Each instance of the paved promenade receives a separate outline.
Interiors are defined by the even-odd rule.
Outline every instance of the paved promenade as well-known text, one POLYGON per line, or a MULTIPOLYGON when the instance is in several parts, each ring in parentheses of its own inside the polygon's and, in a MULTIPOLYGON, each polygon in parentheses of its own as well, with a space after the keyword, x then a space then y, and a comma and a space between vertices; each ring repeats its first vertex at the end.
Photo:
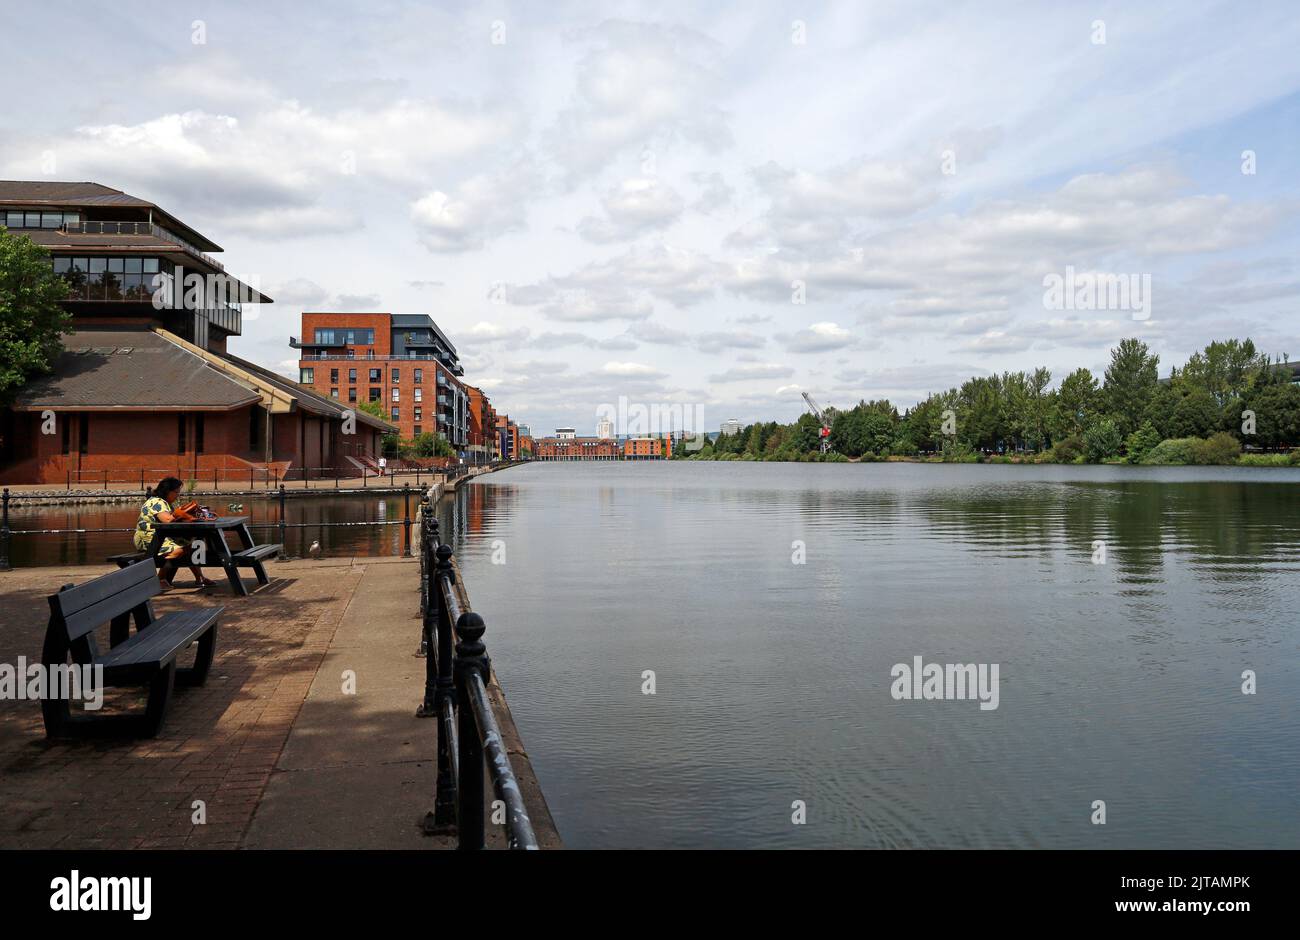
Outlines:
MULTIPOLYGON (((38 701, 0 701, 0 848, 238 848, 447 848, 451 841, 422 835, 417 823, 433 801, 435 723, 413 717, 423 691, 424 660, 415 656, 419 636, 418 560, 401 558, 341 558, 270 563, 271 585, 246 598, 232 597, 227 584, 203 593, 188 586, 188 572, 177 575, 178 588, 154 601, 156 611, 224 603, 215 661, 206 686, 176 691, 163 731, 157 739, 107 742, 49 742, 44 735, 38 701), (203 801, 207 822, 195 825, 195 801, 203 801), (355 694, 344 689, 345 671, 355 676, 355 694)), ((109 569, 103 566, 25 569, 0 574, 0 663, 38 660, 48 615, 46 597, 64 583, 84 581, 109 569)), ((558 837, 498 685, 492 684, 496 711, 542 847, 559 847, 558 837)), ((105 710, 124 697, 140 701, 132 689, 106 696, 105 710)))

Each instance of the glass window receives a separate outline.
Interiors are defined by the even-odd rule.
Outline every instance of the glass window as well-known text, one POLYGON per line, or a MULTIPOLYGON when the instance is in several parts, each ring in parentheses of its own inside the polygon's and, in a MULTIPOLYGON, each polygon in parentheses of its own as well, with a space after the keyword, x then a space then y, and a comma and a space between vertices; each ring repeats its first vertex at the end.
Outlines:
POLYGON ((391 417, 393 421, 399 420, 400 416, 399 408, 395 405, 391 410, 391 417))
MULTIPOLYGON (((414 434, 418 436, 422 433, 422 429, 421 425, 414 425, 414 434)), ((418 413, 416 416, 417 420, 419 419, 418 413)))
POLYGON ((53 260, 53 269, 56 274, 63 275, 69 272, 71 265, 72 259, 65 257, 55 257, 53 260))
POLYGON ((422 388, 416 388, 414 391, 414 400, 417 402, 422 401, 422 388))
POLYGON ((400 389, 396 388, 391 389, 392 401, 396 402, 400 400, 400 389))
POLYGON ((27 211, 25 214, 25 228, 39 228, 41 224, 41 212, 27 211))
POLYGON ((142 272, 142 259, 138 258, 124 258, 125 273, 130 274, 135 273, 137 274, 142 272))
POLYGON ((144 273, 159 273, 159 259, 155 258, 142 258, 144 273))
POLYGON ((339 376, 339 369, 330 369, 330 379, 331 383, 337 383, 339 376))
POLYGON ((58 229, 63 223, 63 216, 61 212, 43 212, 41 216, 41 227, 45 229, 58 229))
POLYGON ((391 370, 391 378, 392 382, 396 383, 400 381, 400 370, 396 368, 391 370))
POLYGON ((6 212, 6 219, 5 223, 8 228, 15 229, 19 229, 24 227, 24 213, 21 211, 13 211, 11 210, 6 212))
POLYGON ((64 212, 64 225, 75 226, 80 225, 81 216, 79 211, 64 212))
POLYGON ((372 387, 368 391, 368 400, 374 402, 380 400, 381 394, 381 389, 372 387))
POLYGON ((357 402, 357 389, 354 387, 350 387, 348 393, 348 402, 357 402))
POLYGON ((339 389, 336 387, 332 387, 330 390, 330 397, 334 399, 339 399, 339 389))
POLYGON ((125 259, 118 257, 115 257, 107 259, 107 270, 112 273, 123 273, 124 267, 125 259))
POLYGON ((414 368, 414 383, 418 384, 422 384, 422 375, 423 371, 422 368, 414 368))
POLYGON ((382 369, 369 369, 369 380, 372 382, 377 382, 382 381, 382 369))
POLYGON ((350 383, 355 383, 357 380, 357 368, 350 368, 349 370, 348 379, 350 383))
POLYGON ((300 384, 314 384, 314 368, 300 368, 300 384))

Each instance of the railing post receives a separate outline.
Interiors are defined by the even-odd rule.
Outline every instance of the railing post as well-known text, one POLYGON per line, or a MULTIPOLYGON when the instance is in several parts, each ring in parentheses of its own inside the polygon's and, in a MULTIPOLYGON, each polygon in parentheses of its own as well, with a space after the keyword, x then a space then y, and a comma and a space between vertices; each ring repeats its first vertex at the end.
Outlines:
POLYGON ((279 484, 279 536, 281 545, 285 546, 285 488, 284 484, 279 484))
POLYGON ((7 571, 12 569, 9 560, 10 540, 11 536, 9 522, 10 489, 6 486, 3 490, 2 500, 3 506, 0 518, 0 571, 7 571))
POLYGON ((403 522, 404 532, 404 557, 412 557, 411 536, 410 493, 410 489, 409 484, 404 484, 403 490, 404 508, 404 518, 403 522))
POLYGON ((461 614, 456 625, 455 680, 457 702, 459 769, 457 811, 458 848, 464 850, 482 850, 485 844, 485 807, 483 747, 469 684, 476 674, 487 684, 490 674, 490 663, 481 638, 486 629, 482 617, 472 611, 461 614))
POLYGON ((426 666, 426 677, 432 662, 436 675, 433 699, 429 701, 426 679, 426 715, 429 711, 437 720, 437 772, 434 810, 424 818, 424 831, 428 834, 451 831, 458 823, 458 773, 454 771, 450 722, 456 697, 451 623, 443 594, 444 584, 449 591, 455 583, 455 575, 450 560, 452 552, 449 546, 439 544, 438 523, 434 517, 430 529, 430 539, 426 555, 430 568, 426 622, 430 646, 426 666), (433 644, 436 638, 436 658, 433 644))
POLYGON ((103 490, 107 492, 108 486, 108 471, 106 468, 103 473, 103 490))

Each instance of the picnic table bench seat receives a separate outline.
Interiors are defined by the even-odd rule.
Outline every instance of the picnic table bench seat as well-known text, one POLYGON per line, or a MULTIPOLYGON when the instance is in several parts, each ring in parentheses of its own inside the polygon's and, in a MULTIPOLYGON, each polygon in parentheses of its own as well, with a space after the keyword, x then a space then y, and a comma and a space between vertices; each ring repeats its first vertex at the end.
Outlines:
POLYGON ((41 659, 47 669, 68 664, 102 666, 103 686, 149 686, 148 700, 143 714, 105 715, 89 712, 73 717, 68 699, 54 696, 48 686, 41 707, 48 737, 156 736, 162 725, 174 686, 197 686, 206 680, 214 656, 218 621, 224 607, 206 607, 172 612, 157 618, 150 600, 161 591, 153 566, 132 564, 79 585, 66 585, 48 598, 51 614, 41 659), (106 623, 110 625, 110 650, 101 654, 95 641, 94 630, 106 623), (177 667, 177 655, 197 641, 194 664, 186 668, 177 667), (130 635, 130 623, 135 622, 136 634, 130 635))

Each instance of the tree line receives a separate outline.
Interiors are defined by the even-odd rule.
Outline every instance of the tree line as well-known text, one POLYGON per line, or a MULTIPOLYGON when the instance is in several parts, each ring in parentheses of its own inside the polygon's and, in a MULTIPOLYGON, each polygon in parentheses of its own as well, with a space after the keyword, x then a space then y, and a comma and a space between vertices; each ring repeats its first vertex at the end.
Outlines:
POLYGON ((1169 463, 1298 462, 1285 452, 1300 445, 1300 384, 1294 384, 1288 357, 1274 359, 1259 352, 1250 338, 1211 342, 1163 381, 1158 378, 1159 359, 1142 341, 1124 338, 1110 353, 1110 363, 1100 381, 1086 367, 1073 370, 1054 389, 1048 368, 973 377, 902 412, 886 399, 862 401, 848 410, 826 409, 831 454, 820 455, 820 421, 806 413, 792 423, 759 422, 709 441, 696 453, 678 453, 682 459, 863 460, 916 457, 957 461, 1002 460, 1008 461, 1169 463))

